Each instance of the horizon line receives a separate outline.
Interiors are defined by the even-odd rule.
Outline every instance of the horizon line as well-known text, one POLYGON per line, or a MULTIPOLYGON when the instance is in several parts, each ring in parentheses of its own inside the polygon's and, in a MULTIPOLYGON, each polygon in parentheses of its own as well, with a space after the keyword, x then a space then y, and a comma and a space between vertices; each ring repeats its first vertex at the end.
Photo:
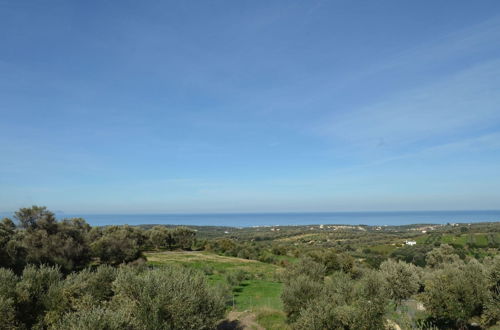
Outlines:
MULTIPOLYGON (((57 215, 65 215, 63 214, 72 215, 253 215, 276 214, 320 214, 343 213, 411 213, 440 212, 500 212, 500 209, 450 209, 428 210, 373 210, 357 211, 353 210, 343 211, 249 211, 251 212, 239 211, 235 212, 231 211, 225 212, 224 211, 214 212, 137 212, 122 213, 118 212, 68 212, 60 210, 53 211, 49 210, 57 215)), ((0 211, 0 214, 13 214, 17 211, 0 211)))

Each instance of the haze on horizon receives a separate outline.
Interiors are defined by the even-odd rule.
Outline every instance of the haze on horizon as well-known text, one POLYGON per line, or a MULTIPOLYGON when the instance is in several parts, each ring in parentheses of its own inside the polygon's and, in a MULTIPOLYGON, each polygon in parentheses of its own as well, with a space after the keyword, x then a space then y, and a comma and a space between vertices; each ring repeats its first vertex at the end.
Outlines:
POLYGON ((480 1, 405 1, 270 1, 260 2, 228 1, 193 2, 179 1, 35 1, 0 1, 0 212, 36 204, 70 213, 119 213, 327 211, 500 209, 500 2, 491 0, 480 1))

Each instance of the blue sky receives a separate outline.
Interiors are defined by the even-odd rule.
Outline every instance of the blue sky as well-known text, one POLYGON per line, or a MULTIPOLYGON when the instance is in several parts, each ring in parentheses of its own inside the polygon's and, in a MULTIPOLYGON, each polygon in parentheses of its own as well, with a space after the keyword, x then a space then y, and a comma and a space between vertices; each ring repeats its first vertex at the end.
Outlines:
POLYGON ((9 211, 32 204, 45 205, 56 211, 94 213, 229 212, 500 209, 500 1, 485 1, 38 1, 0 1, 0 211, 9 211))

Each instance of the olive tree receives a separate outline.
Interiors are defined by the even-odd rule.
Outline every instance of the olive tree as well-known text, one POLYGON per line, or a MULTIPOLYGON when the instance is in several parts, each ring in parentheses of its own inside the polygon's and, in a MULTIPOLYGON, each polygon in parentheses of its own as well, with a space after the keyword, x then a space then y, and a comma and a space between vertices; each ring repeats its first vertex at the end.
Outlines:
POLYGON ((0 268, 0 330, 14 329, 17 327, 18 323, 16 319, 16 286, 19 279, 10 269, 0 268))
POLYGON ((426 263, 428 267, 433 268, 442 268, 448 264, 457 263, 460 259, 454 248, 450 245, 444 244, 429 252, 426 257, 426 263))
POLYGON ((308 305, 318 298, 322 291, 322 282, 316 281, 305 275, 300 275, 292 278, 285 284, 281 297, 283 303, 285 312, 289 321, 294 322, 298 317, 303 307, 308 305))
POLYGON ((141 256, 140 246, 142 237, 135 231, 131 228, 126 226, 113 226, 107 228, 103 231, 102 236, 91 244, 92 251, 95 256, 99 258, 101 262, 114 265, 133 261, 137 259, 141 256))
POLYGON ((306 302, 302 301, 302 307, 297 319, 292 325, 294 329, 306 330, 307 329, 329 330, 340 329, 385 329, 385 308, 387 301, 383 286, 384 282, 382 277, 378 272, 372 271, 367 271, 359 281, 352 280, 347 274, 340 272, 334 273, 330 279, 326 279, 324 285, 321 286, 321 292, 314 298, 306 302))
POLYGON ((209 286, 204 275, 195 270, 171 266, 160 269, 147 270, 142 272, 138 272, 129 268, 123 268, 119 270, 117 277, 113 284, 115 295, 111 304, 116 308, 125 312, 133 318, 133 328, 146 330, 161 329, 213 329, 217 323, 224 315, 225 305, 222 293, 209 286))
POLYGON ((484 326, 489 326, 500 323, 500 259, 500 255, 497 255, 496 257, 488 261, 487 268, 487 296, 482 317, 482 322, 484 326))
POLYGON ((480 315, 487 297, 487 279, 483 265, 475 260, 472 260, 467 263, 458 263, 446 264, 440 269, 436 270, 429 276, 425 282, 425 290, 421 297, 426 308, 432 316, 438 322, 452 326, 463 326, 471 317, 480 315))
POLYGON ((409 298, 418 291, 420 284, 420 279, 417 267, 402 261, 386 260, 380 266, 380 271, 385 281, 385 287, 388 293, 389 298, 393 299, 397 306, 401 304, 402 301, 409 298))

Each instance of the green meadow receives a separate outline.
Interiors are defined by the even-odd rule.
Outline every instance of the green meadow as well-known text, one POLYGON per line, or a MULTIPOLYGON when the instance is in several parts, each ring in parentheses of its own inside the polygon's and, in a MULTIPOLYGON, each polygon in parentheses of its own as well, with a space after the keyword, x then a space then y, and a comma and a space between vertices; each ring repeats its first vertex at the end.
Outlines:
POLYGON ((197 269, 205 273, 210 283, 215 284, 224 284, 232 287, 229 302, 229 309, 238 312, 250 312, 254 314, 257 324, 266 329, 283 329, 287 328, 283 311, 283 305, 280 297, 283 285, 278 279, 279 274, 282 268, 275 265, 252 260, 218 255, 208 252, 183 252, 164 251, 160 252, 146 252, 145 256, 149 265, 160 267, 171 264, 175 264, 197 269), (228 284, 227 275, 243 271, 247 278, 234 285, 228 284))

